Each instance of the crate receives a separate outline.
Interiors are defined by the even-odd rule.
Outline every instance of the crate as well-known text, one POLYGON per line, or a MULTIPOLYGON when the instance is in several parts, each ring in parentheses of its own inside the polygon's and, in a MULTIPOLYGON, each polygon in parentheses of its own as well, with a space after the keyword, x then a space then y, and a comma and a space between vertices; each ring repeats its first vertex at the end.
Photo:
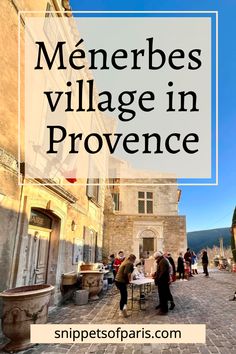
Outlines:
POLYGON ((89 292, 86 290, 77 290, 75 293, 75 304, 78 305, 86 305, 88 302, 89 292))

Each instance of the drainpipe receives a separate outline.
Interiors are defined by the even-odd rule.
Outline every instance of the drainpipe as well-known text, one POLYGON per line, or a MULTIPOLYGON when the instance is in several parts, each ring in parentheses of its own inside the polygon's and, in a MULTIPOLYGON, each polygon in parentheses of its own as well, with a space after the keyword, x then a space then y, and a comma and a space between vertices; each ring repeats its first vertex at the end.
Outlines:
POLYGON ((13 253, 11 267, 9 284, 11 288, 16 287, 18 269, 19 267, 19 263, 22 239, 21 234, 22 236, 22 222, 24 215, 23 216, 24 206, 24 197, 23 199, 24 191, 24 186, 25 178, 24 167, 24 163, 20 164, 21 182, 20 193, 19 204, 18 213, 17 217, 16 228, 13 247, 13 253))

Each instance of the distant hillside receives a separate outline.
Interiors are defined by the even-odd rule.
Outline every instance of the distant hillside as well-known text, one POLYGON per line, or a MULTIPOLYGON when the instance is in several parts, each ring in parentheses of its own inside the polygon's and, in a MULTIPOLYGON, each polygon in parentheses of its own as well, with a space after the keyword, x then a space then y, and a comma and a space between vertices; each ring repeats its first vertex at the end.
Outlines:
POLYGON ((198 252, 202 249, 208 247, 212 248, 215 244, 215 246, 219 246, 219 238, 223 236, 224 243, 224 247, 230 246, 230 240, 231 236, 230 233, 229 228, 218 228, 220 229, 203 230, 199 231, 189 232, 187 233, 188 245, 188 246, 196 252, 198 252))

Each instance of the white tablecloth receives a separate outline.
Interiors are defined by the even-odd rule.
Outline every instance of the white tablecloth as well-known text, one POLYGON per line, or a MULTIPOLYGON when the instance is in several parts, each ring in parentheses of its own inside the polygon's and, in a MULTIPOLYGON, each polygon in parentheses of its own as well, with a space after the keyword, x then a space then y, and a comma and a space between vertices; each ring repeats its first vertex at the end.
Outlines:
POLYGON ((131 284, 138 285, 153 284, 154 284, 154 279, 150 278, 140 278, 142 279, 133 280, 130 282, 131 284))

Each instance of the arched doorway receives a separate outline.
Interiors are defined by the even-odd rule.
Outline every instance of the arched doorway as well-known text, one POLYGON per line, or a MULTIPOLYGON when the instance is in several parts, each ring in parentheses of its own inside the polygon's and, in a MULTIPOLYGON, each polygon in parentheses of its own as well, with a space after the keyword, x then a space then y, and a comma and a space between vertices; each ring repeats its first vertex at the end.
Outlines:
POLYGON ((147 229, 143 231, 142 231, 139 237, 139 257, 145 259, 146 259, 153 255, 156 250, 156 234, 151 230, 147 229))
POLYGON ((151 256, 158 250, 163 250, 163 223, 154 221, 148 221, 138 221, 134 223, 133 230, 133 237, 134 241, 133 246, 133 252, 140 258, 147 258, 151 256))

